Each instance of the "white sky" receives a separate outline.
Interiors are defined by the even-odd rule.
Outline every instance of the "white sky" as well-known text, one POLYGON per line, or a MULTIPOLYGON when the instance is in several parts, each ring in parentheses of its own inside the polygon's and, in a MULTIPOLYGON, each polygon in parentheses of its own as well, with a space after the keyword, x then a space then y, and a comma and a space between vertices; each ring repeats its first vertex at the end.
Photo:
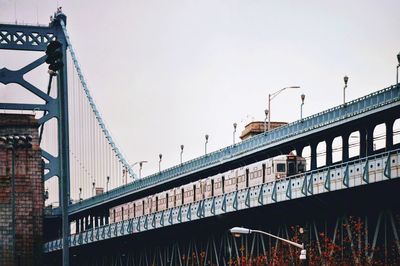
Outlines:
MULTIPOLYGON (((239 133, 247 122, 264 119, 264 110, 267 106, 267 95, 287 86, 300 85, 301 89, 287 90, 272 101, 272 120, 292 122, 300 117, 300 93, 306 94, 304 116, 310 115, 342 103, 343 75, 349 75, 348 100, 357 98, 395 83, 396 54, 400 52, 400 1, 284 1, 207 1, 148 0, 138 1, 90 1, 0 0, 0 22, 38 23, 46 24, 58 5, 62 6, 64 12, 68 17, 68 30, 82 68, 96 102, 116 141, 122 149, 130 163, 142 160, 150 161, 143 167, 143 174, 148 175, 158 170, 158 154, 163 153, 163 169, 179 162, 180 145, 185 144, 184 161, 204 154, 204 134, 210 134, 208 150, 212 151, 232 144, 233 122, 237 122, 239 133)), ((13 58, 0 55, 0 68, 14 64, 13 58)), ((0 97, 6 95, 4 86, 0 85, 0 97)))

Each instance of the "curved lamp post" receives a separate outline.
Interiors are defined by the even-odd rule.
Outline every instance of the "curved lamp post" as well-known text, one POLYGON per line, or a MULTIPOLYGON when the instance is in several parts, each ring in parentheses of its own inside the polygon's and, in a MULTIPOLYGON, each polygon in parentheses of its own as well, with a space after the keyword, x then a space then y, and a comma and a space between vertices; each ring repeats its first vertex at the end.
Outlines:
POLYGON ((260 230, 256 230, 240 227, 234 227, 229 230, 235 237, 239 237, 240 235, 245 234, 258 233, 266 235, 282 241, 301 249, 300 258, 300 260, 305 261, 306 259, 306 251, 304 247, 304 244, 301 244, 285 239, 274 235, 260 230))
POLYGON ((268 131, 270 131, 270 127, 271 109, 271 103, 272 99, 273 99, 283 91, 290 88, 300 88, 300 86, 288 86, 290 87, 285 87, 273 93, 268 95, 268 108, 269 112, 268 121, 268 131))
POLYGON ((147 163, 149 161, 143 160, 141 161, 139 161, 132 164, 129 166, 133 167, 138 164, 139 164, 139 178, 141 178, 141 172, 143 164, 143 163, 147 163))
POLYGON ((302 121, 303 117, 303 107, 305 98, 305 94, 301 94, 301 99, 302 103, 301 104, 301 109, 300 118, 302 121))

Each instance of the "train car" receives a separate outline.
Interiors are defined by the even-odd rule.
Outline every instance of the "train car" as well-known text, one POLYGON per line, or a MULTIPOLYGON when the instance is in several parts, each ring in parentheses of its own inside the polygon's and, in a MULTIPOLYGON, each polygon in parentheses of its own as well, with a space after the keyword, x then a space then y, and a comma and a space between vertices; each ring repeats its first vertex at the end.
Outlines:
POLYGON ((247 183, 247 187, 250 187, 262 184, 264 180, 265 165, 266 165, 265 161, 259 161, 261 162, 257 162, 250 165, 246 168, 247 170, 248 179, 247 183))
POLYGON ((122 209, 123 209, 121 205, 114 207, 114 222, 118 222, 122 221, 122 209))
POLYGON ((139 199, 133 202, 134 208, 134 217, 136 218, 141 216, 144 215, 144 199, 139 199))
POLYGON ((121 207, 121 214, 122 220, 128 220, 129 218, 129 203, 125 203, 127 204, 122 204, 121 207))
POLYGON ((223 180, 224 184, 223 189, 224 193, 229 193, 237 190, 237 170, 235 169, 236 170, 231 170, 223 174, 224 178, 223 180))
POLYGON ((211 177, 210 178, 210 182, 212 183, 213 195, 214 196, 218 196, 223 194, 224 192, 224 182, 225 178, 224 174, 218 174, 218 175, 211 177))
POLYGON ((156 195, 157 204, 156 207, 157 207, 156 211, 162 211, 167 209, 167 204, 168 200, 167 195, 169 193, 164 191, 157 194, 156 195))
POLYGON ((166 204, 166 209, 171 208, 177 207, 176 206, 176 194, 175 194, 177 189, 175 188, 168 190, 166 194, 167 199, 166 204))
POLYGON ((113 207, 109 209, 109 221, 110 223, 114 223, 115 221, 115 216, 116 212, 115 207, 113 207))
POLYGON ((214 180, 210 177, 207 178, 202 180, 205 182, 205 198, 212 198, 214 195, 214 180))
POLYGON ((182 186, 181 188, 183 191, 183 204, 193 203, 195 200, 196 185, 195 182, 194 182, 182 186))
POLYGON ((237 188, 238 190, 246 188, 248 184, 248 170, 247 172, 246 167, 241 167, 237 169, 236 168, 237 174, 237 188))
POLYGON ((176 207, 178 207, 184 204, 184 200, 183 195, 184 197, 184 190, 182 185, 181 187, 179 187, 175 188, 175 199, 176 207))
POLYGON ((144 198, 144 215, 147 215, 152 213, 152 196, 147 196, 149 197, 144 198))
POLYGON ((196 182, 195 183, 196 187, 195 194, 195 200, 197 201, 205 199, 206 195, 206 179, 202 179, 196 182))
POLYGON ((159 193, 158 193, 154 195, 152 195, 151 200, 151 204, 150 213, 154 213, 158 211, 158 199, 159 193))
POLYGON ((129 211, 129 219, 135 218, 135 207, 134 202, 130 202, 128 203, 129 211))

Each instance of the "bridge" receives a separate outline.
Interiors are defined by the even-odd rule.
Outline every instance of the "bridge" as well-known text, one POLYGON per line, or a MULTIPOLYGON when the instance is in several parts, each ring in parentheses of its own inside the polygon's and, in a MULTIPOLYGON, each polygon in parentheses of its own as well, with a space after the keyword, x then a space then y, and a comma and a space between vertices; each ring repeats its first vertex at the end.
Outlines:
POLYGON ((115 143, 99 112, 83 75, 66 28, 66 16, 59 11, 49 26, 0 25, 0 49, 44 52, 51 41, 58 40, 62 45, 64 65, 56 75, 50 73, 47 91, 36 87, 24 78, 25 74, 45 63, 47 57, 42 53, 38 59, 19 70, 0 69, 0 82, 4 84, 17 83, 37 96, 41 103, 0 103, 0 110, 30 110, 38 113, 43 147, 42 155, 46 162, 45 180, 60 178, 61 206, 50 210, 52 218, 48 226, 52 231, 43 247, 50 264, 61 262, 61 253, 65 264, 72 260, 74 264, 107 265, 165 265, 224 265, 256 259, 271 262, 279 250, 289 258, 291 263, 296 261, 295 251, 273 240, 255 235, 238 240, 227 234, 227 229, 236 225, 249 225, 271 231, 282 237, 298 239, 296 225, 306 228, 306 240, 316 256, 327 261, 332 254, 360 263, 377 261, 396 262, 400 256, 398 208, 396 201, 400 170, 400 143, 393 141, 397 133, 394 127, 400 117, 400 85, 397 84, 243 141, 140 179, 136 177, 127 161, 115 143), (306 146, 311 150, 310 167, 303 173, 245 188, 114 223, 109 216, 109 208, 198 180, 293 151, 300 157, 306 146), (374 131, 377 125, 385 125, 384 148, 374 149, 374 131), (342 142, 341 161, 333 162, 333 142, 339 136, 342 142), (317 166, 318 148, 324 142, 326 156, 324 166, 317 166), (357 135, 358 155, 350 155, 350 137, 357 135), (56 145, 45 138, 57 134, 56 145), (339 245, 341 249, 328 248, 327 242, 339 245), (95 196, 96 187, 107 189, 95 196), (56 95, 51 91, 52 87, 58 88, 56 95), (134 179, 131 183, 125 182, 129 177, 134 179), (55 117, 56 123, 50 124, 55 117), (51 149, 58 151, 52 154, 51 149))

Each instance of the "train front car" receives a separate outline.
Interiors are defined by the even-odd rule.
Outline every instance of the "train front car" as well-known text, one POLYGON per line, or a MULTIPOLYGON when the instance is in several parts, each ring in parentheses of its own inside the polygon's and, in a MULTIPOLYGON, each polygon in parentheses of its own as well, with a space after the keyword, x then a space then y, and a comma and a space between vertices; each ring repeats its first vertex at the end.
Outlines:
POLYGON ((305 172, 306 168, 306 162, 305 158, 298 156, 295 155, 291 153, 288 155, 287 156, 287 171, 286 175, 287 177, 295 175, 301 173, 305 172))

